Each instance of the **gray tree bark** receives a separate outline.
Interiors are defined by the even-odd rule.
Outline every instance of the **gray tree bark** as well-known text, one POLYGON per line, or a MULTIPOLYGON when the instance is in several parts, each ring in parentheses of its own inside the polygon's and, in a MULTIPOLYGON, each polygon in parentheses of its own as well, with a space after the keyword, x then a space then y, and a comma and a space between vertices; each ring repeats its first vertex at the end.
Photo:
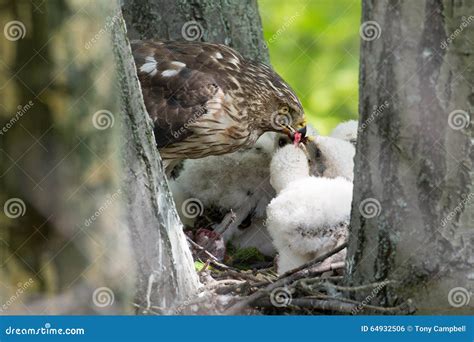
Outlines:
POLYGON ((124 184, 127 202, 126 206, 128 226, 132 234, 133 248, 137 263, 137 277, 135 301, 138 313, 143 314, 155 313, 166 314, 178 313, 182 314, 191 313, 180 308, 184 301, 195 295, 200 283, 194 268, 194 263, 175 207, 168 186, 159 154, 156 148, 151 119, 148 116, 144 104, 129 43, 126 34, 124 21, 117 21, 113 31, 114 48, 119 74, 123 120, 123 166, 125 170, 124 184))
POLYGON ((355 180, 351 224, 352 228, 348 252, 348 282, 354 285, 385 280, 394 280, 399 283, 379 288, 376 292, 356 294, 356 299, 374 304, 394 306, 410 300, 419 314, 468 314, 474 306, 472 297, 474 275, 473 162, 472 116, 474 105, 474 67, 472 63, 474 48, 474 4, 470 1, 427 0, 423 1, 387 1, 363 0, 361 35, 360 102, 359 136, 355 161, 355 180))
POLYGON ((236 49, 245 57, 269 64, 269 57, 264 40, 261 21, 256 0, 190 0, 156 0, 136 1, 126 0, 123 9, 130 39, 192 40, 219 43, 227 45, 236 49))

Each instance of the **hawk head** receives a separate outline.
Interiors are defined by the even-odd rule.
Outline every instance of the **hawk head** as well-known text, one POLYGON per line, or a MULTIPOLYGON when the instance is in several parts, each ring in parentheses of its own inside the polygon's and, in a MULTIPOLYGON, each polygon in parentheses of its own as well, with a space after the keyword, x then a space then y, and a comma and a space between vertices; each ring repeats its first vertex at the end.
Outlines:
POLYGON ((258 87, 251 92, 250 99, 258 103, 261 101, 263 105, 262 108, 261 120, 256 128, 265 131, 273 131, 287 134, 293 141, 296 131, 305 136, 306 122, 303 107, 292 89, 273 69, 262 63, 256 63, 255 68, 252 62, 248 62, 247 70, 252 83, 258 87))

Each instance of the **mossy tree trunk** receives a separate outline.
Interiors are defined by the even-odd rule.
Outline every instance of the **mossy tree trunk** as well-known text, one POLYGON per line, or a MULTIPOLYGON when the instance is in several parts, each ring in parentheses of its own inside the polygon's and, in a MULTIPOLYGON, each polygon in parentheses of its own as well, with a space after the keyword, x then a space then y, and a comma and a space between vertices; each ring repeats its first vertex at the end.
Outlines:
POLYGON ((124 199, 123 174, 121 167, 120 145, 121 141, 119 95, 116 89, 115 67, 111 60, 112 45, 108 33, 115 8, 110 2, 85 3, 69 0, 45 2, 14 0, 1 3, 0 26, 6 30, 0 38, 1 69, 0 78, 0 142, 0 208, 0 311, 12 314, 53 314, 130 313, 134 266, 127 232, 126 209, 121 205, 124 199))
POLYGON ((385 280, 394 280, 399 283, 380 288, 376 292, 356 294, 358 301, 371 299, 371 303, 393 306, 411 299, 419 314, 458 314, 472 312, 474 283, 474 214, 472 113, 474 106, 474 67, 472 63, 474 48, 474 4, 470 1, 427 0, 423 1, 386 1, 364 0, 361 31, 360 99, 359 135, 355 165, 355 182, 351 224, 352 228, 348 254, 348 282, 354 285, 385 280))
POLYGON ((126 34, 124 21, 117 21, 113 31, 114 50, 117 62, 123 119, 123 166, 125 170, 124 186, 126 194, 126 216, 131 235, 133 248, 137 263, 137 275, 135 305, 139 314, 186 314, 188 309, 181 308, 184 302, 194 296, 199 286, 199 281, 194 268, 194 263, 184 234, 183 227, 180 221, 170 193, 159 154, 155 146, 151 119, 148 116, 144 104, 129 43, 126 34))

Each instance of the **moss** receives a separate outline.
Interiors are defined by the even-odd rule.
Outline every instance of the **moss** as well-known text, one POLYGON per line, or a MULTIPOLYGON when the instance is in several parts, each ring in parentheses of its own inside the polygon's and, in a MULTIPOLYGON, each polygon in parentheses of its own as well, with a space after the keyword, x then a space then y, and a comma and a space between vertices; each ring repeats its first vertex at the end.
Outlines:
POLYGON ((228 248, 228 252, 229 258, 228 263, 237 268, 243 269, 247 269, 252 268, 252 264, 253 265, 267 261, 266 260, 265 256, 258 251, 255 247, 246 248, 240 249, 235 250, 233 254, 230 254, 228 248))
POLYGON ((197 272, 200 272, 203 268, 205 264, 203 262, 199 261, 195 261, 194 263, 194 267, 197 272))

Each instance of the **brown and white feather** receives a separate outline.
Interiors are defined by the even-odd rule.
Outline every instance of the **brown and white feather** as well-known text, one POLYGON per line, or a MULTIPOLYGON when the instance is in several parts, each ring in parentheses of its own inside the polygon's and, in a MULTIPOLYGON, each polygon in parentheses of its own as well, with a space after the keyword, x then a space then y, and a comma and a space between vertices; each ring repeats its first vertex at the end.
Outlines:
POLYGON ((196 42, 133 41, 132 48, 146 107, 154 123, 155 138, 162 157, 164 161, 201 158, 210 155, 229 153, 243 147, 250 147, 264 131, 277 130, 271 125, 270 115, 284 103, 295 110, 297 118, 303 118, 303 110, 295 94, 285 82, 268 66, 245 59, 236 51, 224 45, 196 42))

